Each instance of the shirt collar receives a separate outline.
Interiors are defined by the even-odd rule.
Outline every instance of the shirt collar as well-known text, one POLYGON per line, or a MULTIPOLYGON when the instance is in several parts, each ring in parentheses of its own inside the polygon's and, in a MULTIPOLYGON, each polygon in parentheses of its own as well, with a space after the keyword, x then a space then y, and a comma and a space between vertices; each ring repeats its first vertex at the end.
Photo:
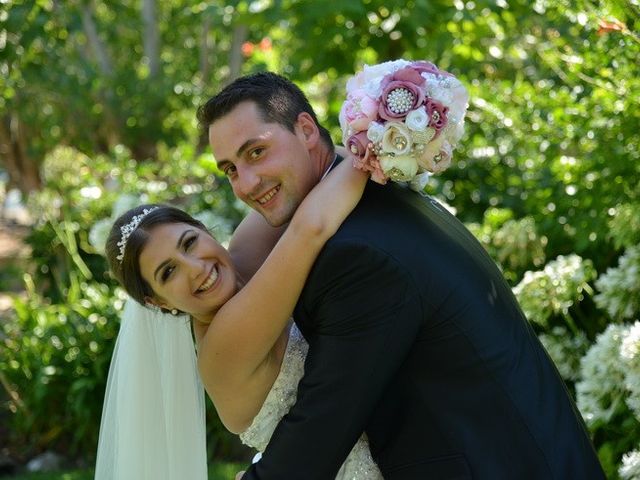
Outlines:
POLYGON ((338 154, 335 154, 334 160, 332 162, 326 170, 323 175, 321 179, 321 181, 326 177, 333 167, 337 160, 338 156, 338 154))

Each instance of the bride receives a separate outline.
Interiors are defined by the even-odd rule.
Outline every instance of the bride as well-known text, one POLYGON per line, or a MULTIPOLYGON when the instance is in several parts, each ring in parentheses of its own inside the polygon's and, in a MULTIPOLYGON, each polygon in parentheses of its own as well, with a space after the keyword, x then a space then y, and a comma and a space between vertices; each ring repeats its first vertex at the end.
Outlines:
MULTIPOLYGON (((161 478, 206 479, 206 461, 203 407, 187 323, 174 316, 189 315, 197 342, 199 376, 224 425, 246 443, 262 452, 279 421, 296 399, 297 384, 302 376, 307 345, 290 317, 310 269, 323 246, 359 201, 369 175, 353 168, 350 161, 342 161, 305 198, 286 229, 271 227, 254 211, 237 227, 227 252, 200 223, 181 210, 162 205, 146 205, 132 209, 116 220, 107 242, 107 256, 112 272, 133 300, 146 308, 127 307, 109 376, 96 465, 96 479, 161 478), (174 315, 159 315, 160 311, 174 315)), ((364 479, 382 478, 362 436, 343 465, 337 478, 364 479)))

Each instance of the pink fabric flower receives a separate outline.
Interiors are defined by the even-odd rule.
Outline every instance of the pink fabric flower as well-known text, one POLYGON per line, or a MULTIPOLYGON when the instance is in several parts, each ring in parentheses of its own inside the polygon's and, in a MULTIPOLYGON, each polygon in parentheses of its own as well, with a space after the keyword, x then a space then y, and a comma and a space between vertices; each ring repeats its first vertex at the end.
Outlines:
POLYGON ((405 117, 408 112, 420 106, 424 102, 425 96, 423 87, 425 80, 419 72, 410 67, 405 67, 385 77, 382 83, 383 88, 378 113, 380 117, 386 120, 397 120, 405 117))
POLYGON ((447 126, 448 117, 447 115, 449 110, 448 107, 443 106, 441 103, 436 101, 432 99, 427 99, 425 103, 425 107, 429 118, 429 126, 435 129, 438 133, 447 126))
POLYGON ((419 74, 426 73, 448 77, 454 77, 454 75, 446 71, 437 68, 433 63, 426 61, 417 61, 412 64, 413 68, 421 73, 419 74))
POLYGON ((368 148, 369 142, 366 131, 352 135, 348 138, 346 146, 352 156, 353 155, 359 157, 364 157, 368 148))
POLYGON ((441 72, 433 63, 426 61, 417 61, 412 64, 412 68, 413 68, 421 74, 424 73, 429 73, 437 75, 441 72))
POLYGON ((348 100, 344 105, 344 118, 350 128, 354 131, 359 131, 366 130, 371 122, 376 120, 378 116, 378 102, 367 95, 362 89, 349 93, 348 100))
POLYGON ((382 185, 387 184, 388 178, 384 173, 376 156, 371 154, 364 158, 356 157, 352 157, 353 161, 353 166, 357 169, 370 173, 370 179, 373 181, 382 185))
POLYGON ((420 106, 424 101, 425 95, 422 89, 413 83, 401 81, 394 81, 389 83, 383 92, 378 111, 378 115, 383 119, 391 121, 401 119, 407 115, 409 111, 413 110, 420 106), (395 100, 403 94, 409 99, 408 103, 404 104, 398 109, 397 104, 393 104, 395 100), (403 90, 409 94, 403 92, 398 96, 398 92, 403 90), (397 97, 394 99, 394 94, 397 97))

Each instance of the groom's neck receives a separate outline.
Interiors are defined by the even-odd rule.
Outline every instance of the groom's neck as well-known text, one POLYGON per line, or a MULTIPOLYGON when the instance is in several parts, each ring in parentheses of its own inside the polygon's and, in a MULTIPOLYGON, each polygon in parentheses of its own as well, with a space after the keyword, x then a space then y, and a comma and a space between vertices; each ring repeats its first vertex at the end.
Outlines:
POLYGON ((335 151, 333 145, 330 147, 321 142, 316 149, 310 151, 310 156, 316 170, 315 174, 318 183, 322 179, 335 160, 335 151))

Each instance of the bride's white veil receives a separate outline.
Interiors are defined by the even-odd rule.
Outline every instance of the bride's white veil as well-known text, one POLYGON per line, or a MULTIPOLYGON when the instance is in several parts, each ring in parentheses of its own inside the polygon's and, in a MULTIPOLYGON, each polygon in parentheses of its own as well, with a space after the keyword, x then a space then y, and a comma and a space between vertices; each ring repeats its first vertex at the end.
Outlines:
POLYGON ((176 317, 143 307, 132 299, 126 304, 110 367, 102 416, 95 474, 95 480, 179 480, 207 480, 205 411, 203 390, 197 371, 195 350, 187 317, 176 317))

